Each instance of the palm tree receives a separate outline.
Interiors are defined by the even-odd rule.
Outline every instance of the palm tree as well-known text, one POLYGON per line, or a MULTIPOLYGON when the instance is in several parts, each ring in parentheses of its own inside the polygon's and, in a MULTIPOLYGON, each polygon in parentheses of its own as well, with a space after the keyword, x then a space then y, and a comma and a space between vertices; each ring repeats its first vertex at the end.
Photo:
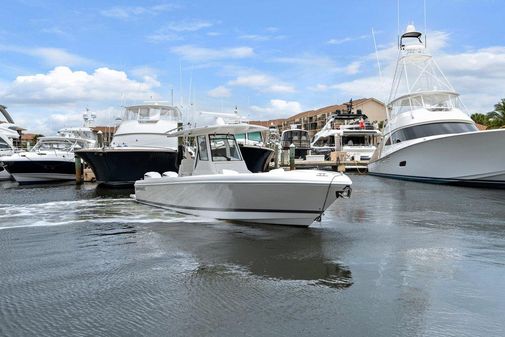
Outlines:
POLYGON ((495 110, 487 114, 487 116, 489 120, 489 126, 493 128, 499 128, 503 126, 505 126, 505 98, 502 98, 500 102, 495 105, 495 110))
POLYGON ((487 126, 489 120, 487 115, 485 114, 479 113, 475 113, 471 115, 472 120, 476 123, 479 124, 487 126))

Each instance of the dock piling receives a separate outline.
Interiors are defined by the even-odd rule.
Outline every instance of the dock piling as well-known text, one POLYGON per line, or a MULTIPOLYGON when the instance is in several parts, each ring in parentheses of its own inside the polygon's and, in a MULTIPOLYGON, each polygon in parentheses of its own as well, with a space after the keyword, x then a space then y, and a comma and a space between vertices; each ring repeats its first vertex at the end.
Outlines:
POLYGON ((75 168, 76 184, 81 184, 82 182, 82 165, 81 158, 77 156, 75 156, 75 168))
POLYGON ((296 146, 292 143, 289 147, 289 160, 290 170, 295 170, 295 150, 296 146))

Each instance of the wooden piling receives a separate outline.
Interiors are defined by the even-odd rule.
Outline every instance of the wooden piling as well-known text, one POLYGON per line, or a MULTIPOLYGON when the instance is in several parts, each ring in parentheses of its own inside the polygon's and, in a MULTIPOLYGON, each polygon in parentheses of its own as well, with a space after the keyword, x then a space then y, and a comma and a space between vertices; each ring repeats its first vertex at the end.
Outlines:
POLYGON ((82 182, 82 165, 81 158, 77 156, 75 156, 75 168, 76 184, 81 184, 82 182))
POLYGON ((296 146, 292 143, 289 147, 289 160, 290 170, 295 170, 295 150, 296 146))

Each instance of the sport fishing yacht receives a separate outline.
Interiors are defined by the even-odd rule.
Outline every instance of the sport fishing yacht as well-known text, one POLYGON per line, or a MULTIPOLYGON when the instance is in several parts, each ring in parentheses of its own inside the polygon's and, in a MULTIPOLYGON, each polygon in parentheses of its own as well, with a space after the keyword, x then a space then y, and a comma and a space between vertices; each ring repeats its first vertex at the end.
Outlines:
MULTIPOLYGON (((33 148, 29 151, 16 153, 9 156, 0 157, 0 161, 7 172, 20 184, 31 184, 63 181, 75 179, 75 164, 74 151, 78 149, 94 146, 96 141, 94 133, 86 124, 84 127, 66 128, 59 130, 56 136, 45 137, 41 137, 33 148)), ((85 121, 88 121, 88 117, 85 113, 85 121)))
POLYGON ((133 186, 135 181, 142 178, 144 174, 149 171, 161 172, 177 170, 177 139, 167 137, 166 132, 177 128, 177 124, 181 117, 181 113, 178 108, 158 102, 146 102, 145 104, 126 107, 120 124, 112 139, 110 146, 98 147, 76 151, 76 155, 82 158, 92 169, 98 182, 109 186, 124 187, 133 186))
POLYGON ((322 213, 340 197, 349 197, 351 192, 351 180, 345 175, 340 173, 311 170, 286 171, 278 169, 263 173, 252 173, 248 170, 236 141, 234 134, 246 133, 267 130, 263 127, 242 123, 217 125, 174 132, 170 136, 190 138, 196 141, 196 154, 194 158, 185 152, 178 172, 167 172, 162 175, 153 171, 146 173, 143 180, 138 180, 135 184, 135 199, 141 203, 171 209, 183 213, 212 218, 245 222, 301 226, 305 228, 321 217, 322 213))
POLYGON ((383 137, 368 166, 369 174, 386 177, 425 182, 490 187, 505 187, 505 130, 479 131, 470 117, 464 111, 458 95, 441 71, 426 49, 421 33, 416 31, 414 25, 409 25, 399 41, 400 50, 391 91, 387 106, 388 120, 383 137))

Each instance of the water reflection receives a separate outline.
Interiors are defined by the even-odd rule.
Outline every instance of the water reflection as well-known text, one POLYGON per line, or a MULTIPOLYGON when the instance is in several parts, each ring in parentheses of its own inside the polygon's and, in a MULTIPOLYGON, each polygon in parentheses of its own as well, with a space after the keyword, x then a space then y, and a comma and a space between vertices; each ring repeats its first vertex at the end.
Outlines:
POLYGON ((194 256, 199 261, 200 267, 194 272, 199 276, 213 274, 217 275, 232 271, 238 271, 268 279, 305 281, 309 284, 326 286, 336 288, 346 288, 352 285, 352 274, 348 267, 343 265, 333 258, 325 257, 322 231, 283 227, 261 226, 251 226, 223 223, 212 226, 202 224, 194 225, 172 226, 168 228, 155 227, 154 230, 172 239, 178 248, 194 256))

